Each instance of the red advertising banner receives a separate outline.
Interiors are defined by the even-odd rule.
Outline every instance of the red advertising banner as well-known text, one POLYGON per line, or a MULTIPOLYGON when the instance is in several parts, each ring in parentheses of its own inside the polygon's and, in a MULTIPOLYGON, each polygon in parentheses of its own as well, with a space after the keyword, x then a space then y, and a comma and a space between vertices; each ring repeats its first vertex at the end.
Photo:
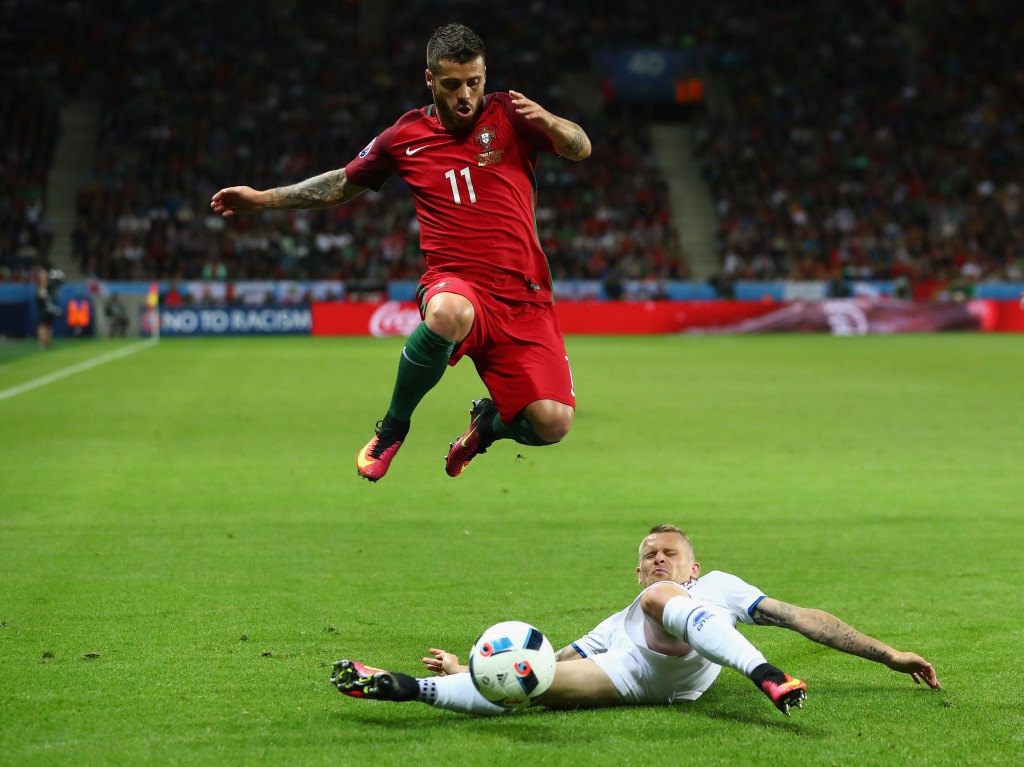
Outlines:
POLYGON ((992 328, 984 328, 1003 332, 1024 332, 1024 302, 1002 300, 1000 301, 991 300, 986 302, 992 304, 994 317, 992 328))
MULTIPOLYGON (((836 335, 845 335, 968 330, 1024 332, 1024 310, 1014 301, 976 300, 963 303, 913 302, 890 299, 858 298, 809 302, 716 301, 560 302, 556 304, 562 332, 569 335, 661 334, 682 332, 745 333, 774 332, 829 332, 836 335)), ((408 336, 420 322, 418 307, 414 302, 389 301, 382 303, 343 302, 321 302, 312 304, 312 335, 351 336, 408 336)))
POLYGON ((777 308, 781 304, 756 301, 649 301, 629 302, 606 301, 602 302, 558 302, 556 306, 562 333, 569 334, 653 334, 675 333, 686 329, 712 327, 735 323, 762 315, 777 308))
POLYGON ((312 334, 334 336, 408 336, 418 325, 421 320, 417 304, 413 302, 388 301, 383 303, 355 302, 317 302, 312 304, 312 334))
MULTIPOLYGON (((1024 329, 1024 314, 1016 301, 976 300, 960 302, 917 302, 886 298, 862 298, 787 302, 757 317, 702 331, 729 334, 800 332, 825 332, 841 336, 877 334, 924 333, 951 331, 1018 332, 1024 329)), ((697 329, 688 329, 692 332, 703 332, 697 329)))
MULTIPOLYGON (((776 303, 721 301, 688 301, 596 302, 560 302, 556 304, 561 328, 565 334, 648 334, 675 333, 687 328, 713 327, 738 322, 771 311, 781 305, 776 303)), ((420 322, 417 303, 390 301, 385 303, 323 302, 312 304, 312 335, 408 336, 420 322)))

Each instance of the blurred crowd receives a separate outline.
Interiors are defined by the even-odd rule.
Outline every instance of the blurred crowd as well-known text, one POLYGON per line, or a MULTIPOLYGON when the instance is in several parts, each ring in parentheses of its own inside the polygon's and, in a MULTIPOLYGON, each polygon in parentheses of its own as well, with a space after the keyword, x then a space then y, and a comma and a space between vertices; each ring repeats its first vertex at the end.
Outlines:
POLYGON ((53 234, 49 221, 44 214, 47 179, 59 133, 59 96, 43 82, 31 77, 21 81, 0 82, 0 132, 4 137, 0 150, 0 280, 23 275, 27 280, 31 268, 43 262, 52 244, 53 234))
POLYGON ((991 280, 1024 281, 1024 211, 1021 184, 1024 180, 1024 57, 1024 16, 1015 0, 960 2, 949 0, 832 0, 816 3, 770 3, 736 0, 723 4, 706 41, 715 70, 727 84, 735 113, 714 119, 704 113, 699 124, 699 153, 717 203, 724 274, 727 279, 887 279, 943 285, 991 280))
POLYGON ((346 163, 381 130, 430 98, 422 80, 425 41, 438 23, 463 20, 480 33, 488 47, 488 90, 515 89, 585 126, 594 141, 594 157, 579 165, 545 155, 538 169, 538 230, 556 279, 688 279, 691 273, 672 220, 664 175, 651 149, 645 109, 592 110, 572 89, 570 76, 588 72, 591 52, 600 47, 694 46, 702 52, 721 108, 689 110, 700 161, 717 205, 722 282, 740 279, 1023 279, 1021 122, 1024 72, 1019 55, 1024 26, 1012 0, 824 0, 818 3, 766 3, 742 0, 688 4, 686 14, 665 14, 661 3, 579 2, 548 0, 518 4, 425 0, 329 3, 253 0, 242 7, 220 0, 160 4, 144 0, 58 3, 0 0, 0 42, 17 40, 27 58, 42 64, 7 73, 1 99, 0 270, 15 279, 32 259, 45 259, 53 240, 42 203, 57 136, 60 102, 89 87, 102 103, 95 173, 79 190, 72 248, 82 277, 118 280, 340 279, 355 285, 417 279, 423 269, 411 199, 399 180, 336 209, 222 219, 209 213, 208 198, 220 187, 243 183, 259 188, 289 184, 346 163))
POLYGON ((72 68, 74 57, 64 55, 64 31, 69 25, 59 21, 55 30, 52 16, 44 5, 0 0, 0 280, 34 277, 34 267, 45 260, 53 241, 53 233, 45 211, 47 180, 60 134, 60 107, 66 91, 62 87, 67 81, 65 67, 72 68))
POLYGON ((561 67, 573 38, 562 34, 586 26, 571 9, 538 2, 528 6, 411 2, 391 3, 376 24, 357 3, 323 4, 311 10, 296 3, 253 0, 243 12, 221 0, 161 5, 130 0, 103 0, 80 11, 90 18, 102 14, 103 24, 84 24, 93 36, 103 106, 95 175, 79 192, 73 246, 82 276, 106 279, 339 279, 358 284, 417 278, 424 271, 411 197, 397 179, 347 205, 327 211, 282 213, 222 220, 207 210, 210 195, 224 185, 245 184, 260 188, 289 184, 347 163, 374 136, 408 110, 424 106, 430 99, 423 80, 425 42, 437 24, 457 19, 473 25, 488 45, 489 91, 517 88, 553 111, 585 124, 599 150, 582 166, 545 155, 538 169, 539 195, 537 214, 540 235, 557 278, 595 278, 652 275, 677 280, 688 275, 669 210, 667 190, 642 125, 584 115, 564 92, 561 67))

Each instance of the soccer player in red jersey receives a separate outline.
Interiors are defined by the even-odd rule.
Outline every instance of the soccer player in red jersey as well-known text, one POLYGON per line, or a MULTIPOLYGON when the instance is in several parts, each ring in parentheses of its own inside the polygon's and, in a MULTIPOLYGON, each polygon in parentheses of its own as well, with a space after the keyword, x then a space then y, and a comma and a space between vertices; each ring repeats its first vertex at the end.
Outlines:
POLYGON ((357 455, 357 473, 373 482, 382 478, 409 431, 413 411, 446 370, 464 356, 471 357, 490 396, 474 401, 468 430, 450 446, 445 471, 453 477, 495 441, 508 438, 532 447, 556 443, 569 432, 575 410, 575 396, 563 339, 554 310, 550 269, 537 237, 535 220, 536 164, 540 153, 549 152, 577 162, 591 155, 591 142, 579 125, 554 115, 518 91, 486 94, 485 44, 473 31, 461 24, 440 26, 428 41, 425 80, 435 103, 407 113, 377 136, 346 166, 289 186, 260 191, 245 186, 224 188, 213 196, 210 207, 224 216, 265 210, 333 207, 346 202, 370 188, 379 190, 391 175, 401 176, 412 190, 421 231, 420 244, 428 267, 417 288, 423 320, 404 346, 390 405, 373 438, 357 455))

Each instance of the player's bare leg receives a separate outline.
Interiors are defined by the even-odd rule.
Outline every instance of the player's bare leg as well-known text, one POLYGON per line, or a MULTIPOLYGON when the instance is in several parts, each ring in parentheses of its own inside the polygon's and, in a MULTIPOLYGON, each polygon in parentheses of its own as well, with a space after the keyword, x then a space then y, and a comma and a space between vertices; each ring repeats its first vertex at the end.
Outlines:
MULTIPOLYGON (((522 411, 522 415, 528 420, 534 436, 540 440, 540 444, 547 445, 554 444, 561 441, 568 433, 572 425, 575 411, 573 407, 557 401, 548 399, 534 401, 522 411)), ((532 444, 513 435, 509 436, 522 444, 532 444)))
POLYGON ((627 703, 603 669, 591 660, 582 659, 558 662, 555 677, 550 688, 537 700, 537 704, 554 708, 591 708, 623 705, 627 703))

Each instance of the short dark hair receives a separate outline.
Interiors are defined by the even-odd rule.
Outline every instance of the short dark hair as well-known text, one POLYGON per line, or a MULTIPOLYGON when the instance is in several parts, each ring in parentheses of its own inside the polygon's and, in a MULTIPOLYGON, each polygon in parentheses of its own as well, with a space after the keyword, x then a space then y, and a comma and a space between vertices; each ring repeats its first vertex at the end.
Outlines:
POLYGON ((447 24, 437 28, 429 39, 426 50, 426 63, 431 72, 436 74, 439 70, 441 61, 448 60, 460 64, 469 62, 479 57, 486 59, 485 47, 481 38, 469 28, 461 24, 447 24))

